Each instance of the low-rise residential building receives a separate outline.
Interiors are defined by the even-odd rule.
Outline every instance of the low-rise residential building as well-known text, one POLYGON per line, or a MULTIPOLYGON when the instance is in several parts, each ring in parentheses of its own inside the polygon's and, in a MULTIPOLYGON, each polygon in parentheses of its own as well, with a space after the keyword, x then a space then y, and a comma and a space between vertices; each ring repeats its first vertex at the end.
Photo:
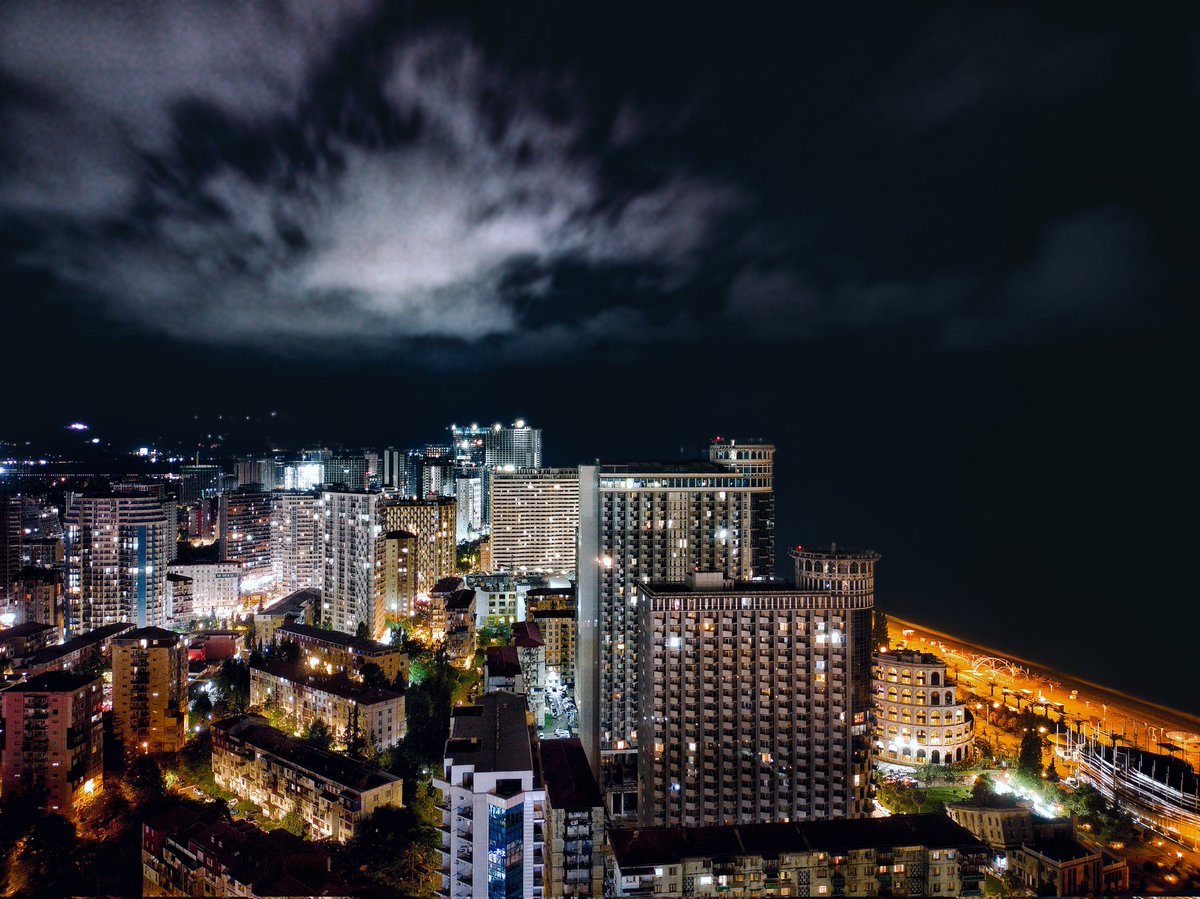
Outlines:
POLYGON ((544 721, 546 701, 546 658, 545 645, 536 623, 529 621, 521 621, 512 626, 512 643, 516 648, 529 707, 535 721, 540 725, 544 721))
MULTIPOLYGON (((215 617, 219 619, 228 618, 241 609, 240 591, 244 570, 237 561, 186 564, 170 564, 167 574, 190 578, 190 609, 180 608, 175 609, 172 617, 179 622, 191 617, 215 617)), ((169 590, 173 589, 172 585, 168 585, 169 590)))
POLYGON ((476 595, 474 589, 466 588, 455 591, 445 599, 445 613, 446 617, 445 630, 446 650, 449 660, 460 667, 467 668, 472 664, 477 646, 475 613, 476 607, 476 595))
POLYGON ((402 786, 399 778, 339 754, 321 750, 270 726, 264 717, 254 715, 240 715, 213 724, 213 774, 218 786, 255 803, 272 819, 281 820, 292 812, 302 818, 315 838, 345 841, 352 837, 360 820, 382 806, 402 806, 402 786))
POLYGON ((484 682, 484 693, 504 691, 520 694, 525 694, 525 684, 516 645, 486 647, 485 653, 484 682))
POLYGON ((103 768, 102 679, 96 676, 53 671, 42 673, 11 687, 2 694, 3 723, 3 752, 0 771, 4 799, 25 796, 44 810, 72 818, 80 806, 103 788, 103 768))
POLYGON ((112 639, 112 669, 113 731, 126 753, 173 753, 182 748, 187 734, 188 693, 188 652, 185 639, 181 634, 155 627, 128 630, 112 639))
MULTIPOLYGON (((62 633, 65 623, 64 599, 65 595, 65 575, 61 568, 29 565, 21 569, 14 582, 12 602, 17 616, 16 624, 31 623, 49 625, 58 633, 62 633)), ((61 547, 61 540, 56 542, 61 547)))
POLYGON ((391 690, 371 688, 350 679, 345 673, 331 674, 319 673, 304 666, 269 660, 251 667, 250 705, 280 716, 297 730, 309 729, 316 719, 325 722, 336 741, 348 746, 359 740, 382 750, 396 745, 405 735, 404 695, 391 690))
POLYGON ((285 623, 276 629, 275 642, 287 640, 299 645, 303 659, 313 668, 322 668, 329 674, 343 672, 355 678, 359 677, 363 665, 369 662, 378 666, 391 684, 400 676, 404 684, 408 681, 408 657, 400 648, 366 638, 298 623, 285 623))
POLYGON ((988 848, 963 828, 939 814, 683 828, 646 828, 611 830, 612 859, 605 896, 685 897, 856 896, 981 896, 988 848))
POLYGON ((257 611, 254 616, 254 639, 262 647, 275 642, 275 631, 286 623, 297 623, 305 625, 312 625, 320 619, 321 591, 316 588, 304 588, 291 593, 269 607, 257 611))
POLYGON ((564 689, 572 691, 575 681, 577 614, 574 608, 535 608, 531 606, 527 613, 529 620, 537 626, 545 645, 545 685, 548 690, 564 689))
POLYGON ((1022 846, 1011 862, 1023 884, 1037 895, 1080 896, 1101 892, 1104 885, 1103 871, 1105 864, 1102 852, 1098 849, 1089 849, 1070 836, 1057 836, 1049 839, 1040 839, 1022 846))
POLYGON ((881 761, 912 766, 954 764, 971 758, 974 738, 974 724, 972 714, 957 697, 956 685, 948 678, 946 662, 937 655, 914 650, 901 649, 874 655, 872 687, 875 705, 875 757, 881 761))
POLYGON ((469 579, 470 584, 477 592, 476 618, 478 628, 511 625, 525 617, 525 594, 530 589, 529 585, 507 574, 472 575, 469 579))
POLYGON ((539 748, 542 777, 546 794, 545 897, 603 897, 604 875, 605 814, 600 788, 591 770, 581 742, 577 739, 540 741, 539 748))
POLYGON ((14 660, 19 660, 32 655, 49 646, 51 642, 57 639, 57 631, 52 625, 35 622, 17 623, 0 631, 0 666, 6 666, 14 660))
POLYGON ((474 705, 453 708, 442 774, 433 783, 442 794, 442 883, 440 894, 448 899, 486 899, 498 895, 518 899, 533 899, 544 895, 545 792, 536 773, 532 733, 527 723, 525 697, 505 692, 487 693, 474 705))
POLYGON ((193 634, 189 646, 189 660, 212 662, 241 656, 245 649, 246 633, 242 631, 224 630, 210 630, 193 634))
POLYGON ((179 806, 153 816, 142 824, 142 850, 143 896, 224 896, 253 897, 333 895, 345 888, 332 875, 331 850, 325 846, 296 836, 281 828, 266 832, 247 820, 228 821, 215 816, 204 817, 198 810, 179 806))
POLYGON ((988 845, 995 855, 1011 858, 1023 845, 1034 840, 1034 819, 1031 801, 1019 799, 1012 795, 989 794, 946 805, 946 812, 949 817, 988 845))
POLYGON ((44 672, 59 671, 86 671, 96 669, 103 663, 113 638, 134 628, 133 623, 119 622, 99 627, 75 637, 61 644, 50 646, 25 658, 13 667, 16 673, 28 678, 44 672))

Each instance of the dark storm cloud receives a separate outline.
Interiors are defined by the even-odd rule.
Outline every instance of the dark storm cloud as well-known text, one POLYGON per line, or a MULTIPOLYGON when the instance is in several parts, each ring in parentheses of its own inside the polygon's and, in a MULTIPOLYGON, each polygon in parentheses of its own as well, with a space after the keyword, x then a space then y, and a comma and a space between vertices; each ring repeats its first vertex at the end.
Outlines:
MULTIPOLYGON (((828 190, 861 167, 944 165, 964 124, 1001 109, 1000 127, 1029 128, 1019 109, 1034 96, 1050 116, 1104 75, 1113 36, 1038 25, 1020 10, 974 19, 962 12, 933 16, 893 55, 872 63, 874 74, 833 113, 806 110, 788 88, 813 76, 800 62, 779 79, 750 54, 741 61, 745 91, 731 91, 722 71, 664 89, 613 46, 601 63, 558 52, 544 36, 523 54, 460 21, 410 21, 369 3, 9 4, 0 13, 0 225, 18 265, 48 271, 68 292, 142 328, 201 343, 275 348, 381 348, 419 339, 426 358, 454 358, 454 346, 485 343, 514 356, 535 348, 696 339, 732 327, 783 340, 835 330, 917 328, 935 345, 1033 339, 1081 320, 1090 326, 1123 321, 1150 279, 1154 235, 1118 198, 994 211, 1013 220, 1007 249, 968 227, 938 253, 909 254, 892 238, 945 227, 938 217, 924 219, 901 177, 860 196, 828 190), (840 168, 822 169, 831 153, 845 156, 840 168)), ((682 43, 676 72, 702 68, 682 43)), ((979 202, 948 186, 945 207, 979 202)))

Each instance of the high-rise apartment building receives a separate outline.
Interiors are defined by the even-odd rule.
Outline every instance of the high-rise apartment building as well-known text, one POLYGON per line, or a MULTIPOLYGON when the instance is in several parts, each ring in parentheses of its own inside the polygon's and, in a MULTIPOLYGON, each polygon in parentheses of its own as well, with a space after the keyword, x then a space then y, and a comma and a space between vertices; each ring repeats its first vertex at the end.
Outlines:
POLYGON ((172 623, 186 621, 189 616, 228 618, 240 611, 243 570, 238 562, 204 562, 192 564, 171 564, 168 568, 168 589, 171 599, 168 615, 172 623), (179 577, 187 578, 190 582, 187 589, 187 597, 190 601, 190 608, 176 601, 183 595, 178 592, 179 577))
POLYGON ((253 488, 263 491, 271 491, 282 484, 283 465, 272 459, 244 459, 237 462, 236 471, 238 488, 253 488))
POLYGON ((320 587, 323 573, 322 522, 318 498, 314 493, 277 491, 271 494, 271 548, 273 581, 276 586, 289 592, 303 589, 320 587))
POLYGON ((544 872, 545 791, 535 771, 531 732, 526 722, 525 696, 504 692, 484 694, 476 705, 453 708, 443 770, 433 783, 443 796, 442 896, 452 899, 490 899, 495 896, 530 899, 541 895, 544 872))
POLYGON ((414 603, 417 593, 416 574, 417 536, 407 531, 387 531, 376 542, 376 596, 384 611, 385 617, 397 621, 411 617, 415 613, 414 603))
POLYGON ((521 574, 536 572, 565 576, 574 572, 577 533, 579 525, 579 470, 573 468, 497 470, 491 474, 491 540, 494 565, 499 570, 521 574))
POLYGON ((455 496, 457 505, 456 528, 456 542, 463 542, 477 539, 483 532, 483 512, 484 508, 483 495, 483 481, 481 473, 473 473, 469 476, 464 476, 461 470, 455 478, 455 496))
POLYGON ((16 624, 31 623, 49 625, 55 629, 56 634, 61 634, 64 626, 64 577, 61 569, 27 566, 20 571, 14 585, 10 607, 15 613, 16 624))
POLYGON ((540 468, 542 464, 542 432, 540 428, 529 428, 523 420, 517 420, 511 427, 504 427, 497 423, 484 434, 484 463, 487 467, 495 469, 508 468, 540 468))
POLYGON ((222 492, 222 471, 220 465, 194 464, 180 466, 180 503, 184 505, 193 505, 204 499, 212 499, 222 492))
POLYGON ((776 582, 735 582, 718 573, 694 572, 679 583, 642 585, 638 596, 639 630, 639 827, 694 827, 728 823, 743 824, 865 816, 870 810, 869 768, 863 752, 870 707, 863 704, 854 663, 855 647, 870 636, 853 614, 870 606, 871 595, 847 596, 822 588, 799 589, 776 582))
POLYGON ((576 677, 581 740, 601 778, 614 817, 631 817, 636 814, 637 780, 638 626, 637 587, 646 583, 680 583, 691 570, 717 571, 736 581, 772 576, 774 561, 773 448, 765 443, 739 446, 739 457, 709 461, 581 466, 579 470, 580 519, 578 561, 579 632, 576 677), (740 453, 755 453, 754 471, 745 471, 740 453))
POLYGON ((12 602, 14 585, 22 566, 22 498, 20 494, 12 494, 0 491, 0 608, 12 602))
POLYGON ((175 549, 176 529, 174 517, 154 493, 128 492, 75 498, 66 515, 68 632, 72 635, 89 631, 102 625, 124 621, 133 622, 140 627, 162 625, 166 618, 166 569, 175 549))
POLYGON ((379 524, 379 510, 381 495, 363 491, 327 492, 322 493, 321 506, 323 537, 323 580, 322 621, 324 625, 349 634, 357 633, 359 624, 365 624, 370 638, 377 639, 385 632, 385 609, 376 592, 376 544, 383 531, 379 524))
POLYGON ((358 491, 365 490, 368 486, 368 461, 365 455, 346 455, 331 458, 325 462, 323 483, 331 488, 339 488, 351 491, 358 491))
POLYGON ((394 488, 406 493, 405 452, 393 447, 389 447, 379 453, 378 476, 380 486, 394 488))
POLYGON ((73 818, 79 806, 101 790, 103 785, 103 767, 102 678, 62 671, 41 673, 9 688, 2 695, 4 740, 2 759, 2 787, 5 800, 25 796, 44 810, 73 818))
POLYGON ((127 754, 176 752, 184 745, 187 729, 188 695, 187 683, 188 663, 188 647, 182 634, 155 627, 148 627, 127 631, 111 640, 113 683, 113 731, 127 754))
POLYGON ((600 897, 604 895, 604 872, 605 820, 603 798, 580 741, 574 739, 543 740, 539 744, 539 757, 546 794, 545 897, 600 897))
POLYGON ((273 498, 271 493, 250 489, 240 489, 233 492, 223 493, 220 498, 219 525, 221 561, 238 563, 242 574, 242 589, 249 594, 270 585, 272 577, 272 518, 273 498))
POLYGON ((456 568, 456 500, 445 497, 427 499, 397 498, 380 502, 380 521, 383 532, 405 531, 416 536, 415 560, 409 559, 415 570, 416 591, 427 594, 440 579, 454 575, 456 568))

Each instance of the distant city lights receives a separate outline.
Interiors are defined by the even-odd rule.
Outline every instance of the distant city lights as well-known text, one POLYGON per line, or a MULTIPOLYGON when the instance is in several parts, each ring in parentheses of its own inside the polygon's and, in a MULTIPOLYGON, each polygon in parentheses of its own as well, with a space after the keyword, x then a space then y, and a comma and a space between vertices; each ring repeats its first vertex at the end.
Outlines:
POLYGON ((85 431, 89 430, 89 425, 79 422, 75 422, 67 426, 69 430, 81 431, 85 431))

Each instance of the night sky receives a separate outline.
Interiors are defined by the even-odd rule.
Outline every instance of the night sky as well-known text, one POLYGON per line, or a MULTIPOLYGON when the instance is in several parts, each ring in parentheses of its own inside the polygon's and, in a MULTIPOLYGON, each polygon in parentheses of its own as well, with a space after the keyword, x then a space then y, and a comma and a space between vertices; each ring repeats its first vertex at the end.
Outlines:
POLYGON ((779 566, 788 545, 829 541, 870 545, 882 552, 878 598, 883 608, 1197 713, 1195 357, 1200 137, 1200 12, 1176 6, 879 4, 803 10, 794 17, 691 5, 234 3, 94 4, 11 2, 0 5, 0 357, 4 374, 0 440, 50 447, 80 418, 113 443, 184 442, 243 418, 229 446, 254 451, 297 441, 408 446, 441 439, 449 422, 525 419, 544 429, 548 463, 690 455, 712 435, 762 435, 777 444, 779 566))

